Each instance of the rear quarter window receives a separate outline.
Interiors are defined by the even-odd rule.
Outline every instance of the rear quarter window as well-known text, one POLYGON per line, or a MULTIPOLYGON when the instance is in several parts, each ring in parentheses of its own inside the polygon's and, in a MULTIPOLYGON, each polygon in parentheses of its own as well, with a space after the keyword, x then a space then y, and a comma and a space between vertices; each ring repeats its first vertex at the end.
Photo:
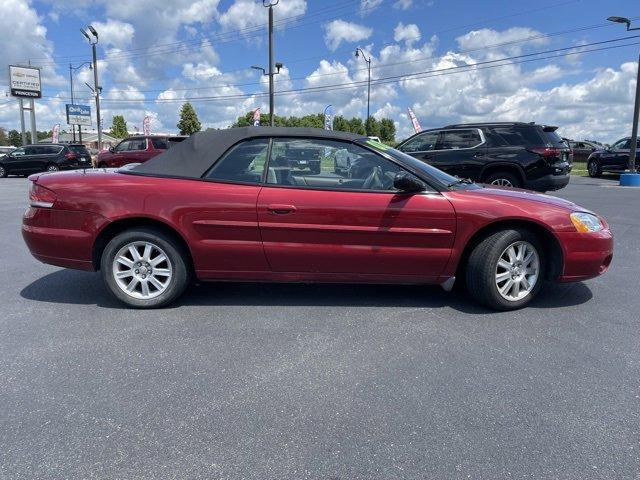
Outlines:
POLYGON ((69 145, 68 148, 71 152, 84 155, 89 153, 86 147, 82 145, 69 145))
POLYGON ((154 149, 161 149, 163 150, 168 149, 168 142, 166 138, 152 138, 151 141, 154 149))

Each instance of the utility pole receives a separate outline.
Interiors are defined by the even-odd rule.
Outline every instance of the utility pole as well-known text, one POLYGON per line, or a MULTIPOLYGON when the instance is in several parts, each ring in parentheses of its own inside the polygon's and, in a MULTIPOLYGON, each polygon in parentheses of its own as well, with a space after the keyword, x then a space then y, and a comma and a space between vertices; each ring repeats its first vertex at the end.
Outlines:
MULTIPOLYGON (((74 99, 73 78, 73 72, 72 65, 70 62, 69 66, 69 70, 70 90, 71 104, 74 105, 74 99)), ((75 125, 72 124, 72 135, 73 143, 75 143, 76 142, 75 125)))
POLYGON ((269 34, 269 106, 270 104, 269 113, 269 122, 270 126, 274 126, 274 56, 273 33, 273 7, 279 3, 279 0, 263 0, 263 6, 268 8, 269 34))
POLYGON ((92 55, 94 79, 94 91, 96 106, 96 118, 98 142, 98 150, 102 150, 102 135, 100 109, 100 97, 101 87, 99 87, 97 61, 97 50, 96 46, 98 42, 98 32, 90 25, 86 28, 92 33, 93 39, 84 29, 79 29, 88 40, 92 47, 92 55))
MULTIPOLYGON (((638 136, 638 125, 640 113, 640 56, 639 54, 634 109, 632 131, 628 165, 628 173, 620 175, 620 185, 640 187, 640 174, 636 169, 636 160, 638 136)), ((610 16, 606 20, 616 23, 625 24, 628 31, 640 30, 640 27, 631 28, 631 21, 628 17, 610 16)))

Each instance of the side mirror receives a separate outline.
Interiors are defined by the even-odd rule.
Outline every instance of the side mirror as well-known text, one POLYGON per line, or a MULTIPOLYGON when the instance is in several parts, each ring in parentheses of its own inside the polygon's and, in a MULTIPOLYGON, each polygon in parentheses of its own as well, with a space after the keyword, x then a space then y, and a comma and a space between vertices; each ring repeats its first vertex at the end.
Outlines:
POLYGON ((107 150, 111 153, 114 153, 115 149, 114 147, 111 147, 107 150))
POLYGON ((415 176, 405 171, 401 171, 396 174, 394 178, 394 188, 402 192, 409 193, 413 193, 420 192, 425 190, 425 184, 415 176))

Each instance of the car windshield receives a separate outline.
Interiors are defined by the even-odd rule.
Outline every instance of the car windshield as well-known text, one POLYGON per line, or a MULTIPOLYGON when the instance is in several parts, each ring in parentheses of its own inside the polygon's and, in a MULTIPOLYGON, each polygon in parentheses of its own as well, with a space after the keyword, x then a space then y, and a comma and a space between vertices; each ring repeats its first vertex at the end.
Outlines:
POLYGON ((450 186, 460 184, 460 179, 454 176, 448 174, 432 166, 413 157, 394 148, 388 146, 382 143, 368 139, 359 141, 362 144, 386 154, 417 171, 421 172, 434 179, 444 187, 450 188, 450 186))

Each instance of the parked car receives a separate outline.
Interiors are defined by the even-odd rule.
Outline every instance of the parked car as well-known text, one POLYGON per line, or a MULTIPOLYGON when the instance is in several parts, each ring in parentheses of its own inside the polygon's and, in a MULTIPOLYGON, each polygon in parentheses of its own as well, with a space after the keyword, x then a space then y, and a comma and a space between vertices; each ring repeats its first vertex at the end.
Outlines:
POLYGON ((565 140, 571 148, 573 152, 573 162, 587 162, 588 158, 593 152, 602 148, 602 147, 592 142, 586 141, 578 141, 566 139, 565 140))
POLYGON ((556 132, 557 127, 517 122, 458 124, 421 132, 405 140, 398 145, 398 149, 450 174, 488 184, 511 187, 520 187, 540 191, 556 190, 565 187, 569 182, 573 159, 570 148, 556 132))
MULTIPOLYGON (((589 156, 587 162, 587 168, 588 172, 591 177, 598 177, 603 173, 623 173, 628 167, 630 153, 631 141, 631 137, 625 137, 614 143, 611 147, 598 149, 589 156)), ((638 140, 636 154, 636 166, 639 172, 640 170, 640 143, 638 140)))
POLYGON ((129 163, 143 163, 165 151, 173 144, 180 142, 186 138, 185 136, 134 136, 123 140, 115 146, 98 154, 97 165, 100 168, 116 168, 121 167, 129 163))
POLYGON ((42 174, 30 176, 30 208, 24 213, 22 233, 30 252, 42 262, 69 268, 100 271, 110 292, 127 305, 142 308, 162 307, 179 297, 193 277, 203 281, 368 282, 410 284, 439 284, 449 291, 457 278, 463 278, 473 298, 500 311, 523 307, 535 297, 545 279, 560 282, 580 281, 605 273, 613 256, 613 240, 606 221, 596 214, 568 201, 528 191, 480 185, 456 178, 395 149, 356 134, 315 129, 248 127, 197 133, 170 151, 141 165, 123 170, 94 170, 83 173, 42 174), (322 173, 292 170, 285 153, 300 149, 323 150, 322 173), (359 164, 369 163, 369 170, 356 177, 331 171, 334 153, 346 149, 359 164))
POLYGON ((60 170, 64 170, 91 167, 91 159, 89 153, 84 145, 68 144, 37 144, 17 148, 0 158, 0 178, 13 174, 22 175, 45 171, 54 172, 60 170))

